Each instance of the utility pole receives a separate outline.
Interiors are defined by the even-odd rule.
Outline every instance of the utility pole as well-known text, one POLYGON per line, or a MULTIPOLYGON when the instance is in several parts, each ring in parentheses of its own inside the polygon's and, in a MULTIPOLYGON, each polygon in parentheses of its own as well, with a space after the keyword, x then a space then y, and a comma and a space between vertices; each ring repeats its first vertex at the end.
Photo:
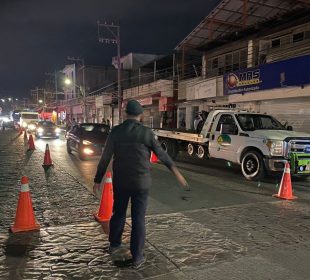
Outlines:
MULTIPOLYGON (((81 58, 70 57, 68 55, 67 60, 76 62, 81 64, 82 72, 82 85, 76 85, 76 84, 73 86, 78 86, 79 89, 82 95, 83 113, 83 122, 86 122, 87 117, 86 108, 86 95, 85 78, 85 67, 84 60, 85 59, 81 58)), ((71 81, 74 82, 76 81, 71 81)))
POLYGON ((117 62, 118 94, 118 105, 119 123, 123 122, 122 121, 122 101, 121 80, 121 72, 120 51, 120 24, 114 24, 113 22, 109 24, 105 22, 104 23, 100 23, 100 21, 97 21, 98 31, 98 39, 100 43, 110 44, 116 44, 117 46, 117 62), (104 28, 104 30, 108 31, 108 34, 105 35, 107 36, 101 35, 100 29, 104 28))
POLYGON ((55 81, 55 91, 56 97, 55 95, 56 106, 58 106, 57 101, 58 101, 58 97, 57 93, 58 95, 57 81, 57 72, 56 69, 54 73, 55 81))

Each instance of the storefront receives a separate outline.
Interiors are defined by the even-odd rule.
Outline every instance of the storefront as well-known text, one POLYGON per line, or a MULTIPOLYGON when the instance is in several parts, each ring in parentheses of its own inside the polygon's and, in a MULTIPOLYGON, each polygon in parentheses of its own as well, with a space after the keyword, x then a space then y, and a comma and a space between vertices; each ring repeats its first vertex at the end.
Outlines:
POLYGON ((223 88, 222 79, 218 78, 204 79, 200 77, 180 82, 178 89, 179 94, 178 97, 179 101, 177 113, 177 128, 181 129, 192 130, 194 127, 194 120, 198 112, 208 111, 211 106, 217 103, 218 101, 223 99, 223 88))
POLYGON ((238 71, 226 74, 223 78, 224 86, 224 93, 229 99, 229 103, 235 103, 238 108, 250 111, 265 113, 273 115, 283 123, 287 123, 292 126, 297 131, 310 132, 310 78, 310 56, 308 55, 268 64, 263 65, 259 67, 246 69, 242 71, 238 71), (303 72, 298 70, 303 68, 303 72))
POLYGON ((81 105, 77 105, 72 107, 72 115, 71 122, 73 119, 74 118, 76 122, 78 122, 82 123, 83 121, 83 106, 81 105))
POLYGON ((95 116, 96 122, 101 123, 104 121, 110 120, 111 123, 115 123, 115 119, 113 114, 112 101, 112 95, 110 94, 104 94, 104 95, 96 97, 95 102, 95 116))

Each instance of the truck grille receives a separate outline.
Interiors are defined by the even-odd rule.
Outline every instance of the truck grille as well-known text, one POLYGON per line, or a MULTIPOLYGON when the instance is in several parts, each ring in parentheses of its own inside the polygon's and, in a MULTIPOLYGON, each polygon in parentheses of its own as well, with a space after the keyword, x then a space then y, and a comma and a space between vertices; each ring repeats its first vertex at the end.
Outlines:
POLYGON ((297 139, 293 139, 288 142, 288 154, 293 152, 296 153, 306 153, 310 154, 310 139, 302 139, 304 140, 297 139))

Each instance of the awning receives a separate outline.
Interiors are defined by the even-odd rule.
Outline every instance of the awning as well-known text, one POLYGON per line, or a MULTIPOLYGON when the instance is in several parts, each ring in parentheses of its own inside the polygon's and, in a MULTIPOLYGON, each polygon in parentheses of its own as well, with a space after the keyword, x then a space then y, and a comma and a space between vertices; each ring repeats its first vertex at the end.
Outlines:
POLYGON ((176 50, 196 50, 206 44, 217 40, 230 34, 238 32, 242 30, 248 29, 257 25, 272 20, 270 19, 278 18, 298 10, 309 9, 310 7, 310 0, 222 0, 217 7, 213 9, 205 19, 181 42, 177 45, 176 50))

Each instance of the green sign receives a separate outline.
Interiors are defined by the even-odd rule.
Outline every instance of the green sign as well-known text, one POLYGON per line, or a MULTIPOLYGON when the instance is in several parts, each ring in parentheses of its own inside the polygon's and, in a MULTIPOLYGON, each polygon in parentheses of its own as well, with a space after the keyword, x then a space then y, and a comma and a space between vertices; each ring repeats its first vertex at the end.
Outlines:
POLYGON ((230 145, 231 143, 231 139, 229 135, 224 134, 220 135, 217 139, 217 143, 218 141, 219 145, 224 146, 230 145))

